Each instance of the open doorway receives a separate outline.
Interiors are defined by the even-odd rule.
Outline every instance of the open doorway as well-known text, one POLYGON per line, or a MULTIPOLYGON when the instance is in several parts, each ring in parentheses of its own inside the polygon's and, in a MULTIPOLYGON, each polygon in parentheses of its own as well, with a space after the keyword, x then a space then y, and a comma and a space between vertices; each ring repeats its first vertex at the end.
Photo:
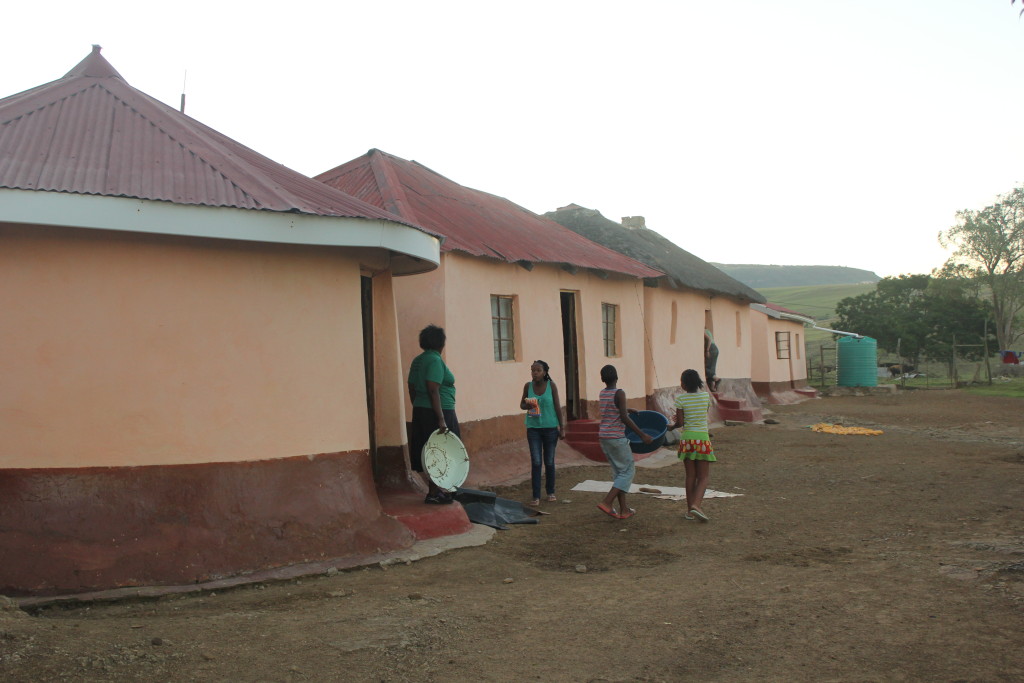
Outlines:
POLYGON ((373 318, 373 281, 371 277, 361 276, 361 313, 363 344, 363 351, 365 386, 365 396, 368 420, 369 438, 369 453, 375 479, 380 475, 377 454, 375 414, 374 347, 373 318))
POLYGON ((577 327, 577 303, 578 293, 571 291, 560 291, 563 342, 563 356, 564 362, 566 417, 567 421, 584 418, 582 403, 579 390, 579 361, 577 327))

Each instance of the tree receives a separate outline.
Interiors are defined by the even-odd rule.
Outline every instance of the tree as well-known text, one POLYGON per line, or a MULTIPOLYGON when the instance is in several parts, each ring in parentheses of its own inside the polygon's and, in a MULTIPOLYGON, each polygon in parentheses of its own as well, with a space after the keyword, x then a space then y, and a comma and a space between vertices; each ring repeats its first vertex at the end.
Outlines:
POLYGON ((957 212, 957 224, 939 235, 939 241, 944 247, 953 246, 956 250, 940 271, 941 276, 959 278, 973 278, 985 284, 988 291, 999 349, 1010 350, 1021 335, 1016 319, 1024 307, 1024 186, 999 197, 997 203, 980 210, 965 210, 957 212))
MULTIPOLYGON (((882 349, 891 352, 899 351, 901 357, 917 359, 922 355, 933 358, 948 358, 954 336, 958 343, 982 344, 985 322, 988 312, 986 303, 973 293, 971 281, 951 277, 940 279, 927 275, 903 275, 881 279, 874 291, 860 296, 845 298, 837 303, 837 328, 875 338, 882 349)), ((981 353, 968 354, 976 357, 981 353)))

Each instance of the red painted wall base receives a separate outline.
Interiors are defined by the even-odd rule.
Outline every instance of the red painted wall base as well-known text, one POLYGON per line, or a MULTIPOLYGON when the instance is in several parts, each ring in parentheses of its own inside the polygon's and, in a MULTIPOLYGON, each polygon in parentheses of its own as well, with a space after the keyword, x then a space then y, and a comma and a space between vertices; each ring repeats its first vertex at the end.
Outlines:
POLYGON ((162 466, 64 469, 0 469, 0 593, 11 595, 55 595, 141 585, 178 584, 210 580, 257 570, 328 558, 370 554, 409 547, 415 541, 412 531, 382 512, 366 451, 249 462, 162 466))

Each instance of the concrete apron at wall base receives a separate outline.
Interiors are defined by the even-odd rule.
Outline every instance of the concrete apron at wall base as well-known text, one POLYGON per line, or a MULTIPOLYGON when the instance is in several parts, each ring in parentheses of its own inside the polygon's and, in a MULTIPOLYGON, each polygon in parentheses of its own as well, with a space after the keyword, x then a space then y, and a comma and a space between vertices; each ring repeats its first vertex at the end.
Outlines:
MULTIPOLYGON (((525 427, 522 432, 518 439, 470 453, 470 470, 464 486, 468 488, 477 488, 489 486, 513 486, 531 478, 531 462, 529 446, 525 437, 525 427)), ((571 467, 601 465, 577 451, 566 441, 559 441, 556 446, 555 457, 556 469, 571 467)))
POLYGON ((802 383, 794 388, 789 381, 771 382, 762 382, 752 381, 752 387, 762 403, 776 405, 793 405, 811 399, 820 398, 817 390, 802 383))
POLYGON ((309 563, 296 564, 254 572, 228 578, 193 584, 135 587, 66 595, 17 598, 15 602, 22 609, 32 609, 55 605, 68 605, 138 599, 148 599, 171 595, 180 595, 230 589, 241 586, 292 580, 300 578, 318 576, 331 576, 342 570, 374 565, 384 569, 392 565, 406 564, 439 554, 447 550, 483 545, 489 541, 497 530, 483 525, 472 525, 469 531, 460 534, 418 541, 408 548, 382 553, 336 558, 309 563))
POLYGON ((881 384, 876 386, 830 386, 821 388, 821 393, 826 396, 855 396, 878 395, 890 395, 898 392, 898 386, 894 384, 881 384))
POLYGON ((382 512, 366 450, 260 461, 161 466, 0 470, 0 556, 0 595, 59 595, 125 587, 207 582, 249 572, 340 557, 368 556, 410 547, 415 537, 407 527, 382 512))

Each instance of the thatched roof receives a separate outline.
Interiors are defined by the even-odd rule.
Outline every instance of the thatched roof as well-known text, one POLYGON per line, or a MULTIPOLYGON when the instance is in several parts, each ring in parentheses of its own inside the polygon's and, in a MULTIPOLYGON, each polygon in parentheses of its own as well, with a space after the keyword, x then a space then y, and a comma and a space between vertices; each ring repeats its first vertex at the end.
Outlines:
POLYGON ((672 242, 656 232, 645 227, 627 227, 606 218, 597 210, 589 209, 572 204, 543 215, 589 239, 666 273, 666 277, 658 280, 676 289, 692 289, 755 303, 765 303, 766 299, 758 292, 672 242))

